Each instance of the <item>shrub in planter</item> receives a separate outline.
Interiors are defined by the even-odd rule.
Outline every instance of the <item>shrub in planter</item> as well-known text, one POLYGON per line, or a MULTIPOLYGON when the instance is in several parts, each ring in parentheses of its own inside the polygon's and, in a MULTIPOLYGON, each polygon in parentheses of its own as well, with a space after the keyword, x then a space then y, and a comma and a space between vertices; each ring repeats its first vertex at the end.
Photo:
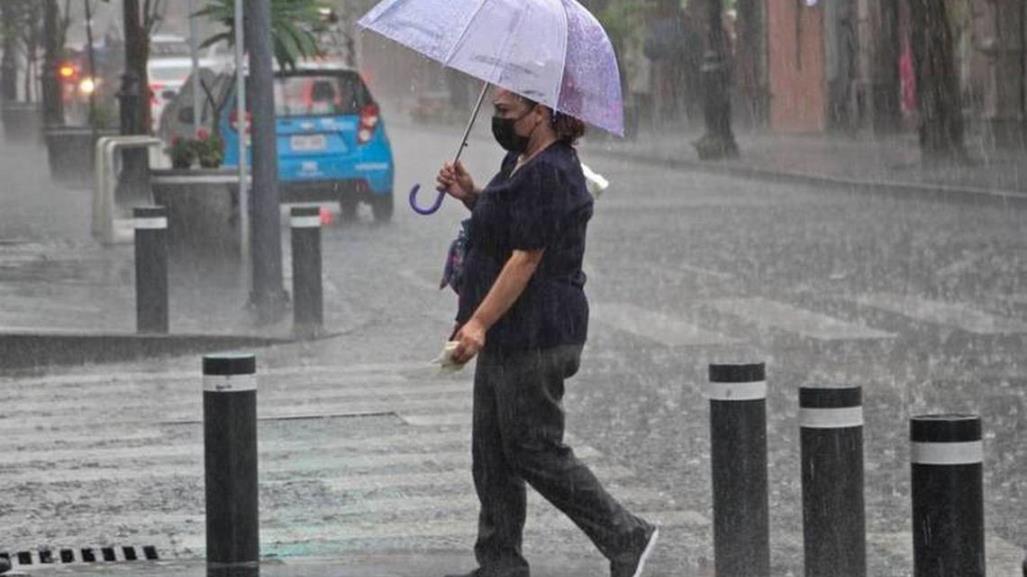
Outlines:
POLYGON ((176 137, 167 151, 171 159, 173 168, 180 169, 186 169, 191 168, 194 162, 198 162, 202 168, 219 168, 223 161, 223 141, 219 136, 211 134, 205 130, 200 130, 195 138, 186 138, 176 137))
POLYGON ((216 168, 220 167, 223 161, 223 141, 217 134, 210 134, 203 130, 198 132, 198 138, 193 141, 196 157, 202 168, 216 168))
POLYGON ((172 163, 172 167, 178 169, 187 169, 191 167, 197 156, 193 140, 179 137, 175 137, 167 150, 172 163))

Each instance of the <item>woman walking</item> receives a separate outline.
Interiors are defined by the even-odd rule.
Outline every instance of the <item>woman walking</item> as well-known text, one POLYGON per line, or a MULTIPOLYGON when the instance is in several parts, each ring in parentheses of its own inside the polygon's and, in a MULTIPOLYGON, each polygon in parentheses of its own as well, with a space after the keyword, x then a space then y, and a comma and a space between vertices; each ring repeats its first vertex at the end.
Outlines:
POLYGON ((582 267, 587 227, 593 207, 573 144, 584 132, 584 124, 511 92, 499 89, 494 96, 493 134, 507 152, 500 171, 484 189, 479 189, 461 164, 443 166, 437 184, 472 210, 462 277, 458 283, 459 303, 454 360, 463 364, 478 356, 474 384, 472 449, 474 482, 481 507, 475 553, 479 568, 462 577, 529 577, 529 566, 522 554, 522 535, 526 514, 526 482, 568 516, 610 561, 611 577, 638 577, 658 536, 657 528, 622 508, 564 442, 563 382, 577 372, 587 334, 588 312, 582 267))

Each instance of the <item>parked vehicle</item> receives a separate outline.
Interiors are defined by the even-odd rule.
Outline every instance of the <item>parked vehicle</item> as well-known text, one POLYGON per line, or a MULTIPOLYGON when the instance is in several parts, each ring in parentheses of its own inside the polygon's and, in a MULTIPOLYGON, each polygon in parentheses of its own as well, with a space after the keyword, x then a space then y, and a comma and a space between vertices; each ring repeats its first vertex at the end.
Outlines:
MULTIPOLYGON (((394 168, 393 155, 379 106, 356 71, 342 66, 306 63, 296 70, 275 72, 275 91, 278 165, 281 200, 285 203, 338 202, 344 218, 354 218, 359 202, 370 204, 376 221, 388 221, 392 218, 394 168)), ((208 70, 200 73, 200 87, 204 93, 201 123, 210 130, 220 135, 225 145, 224 165, 238 166, 239 132, 236 119, 234 74, 230 72, 218 74, 208 70)), ((159 133, 166 142, 192 135, 194 114, 192 100, 193 81, 188 81, 168 106, 162 119, 159 133)), ((248 135, 248 123, 243 132, 248 135)))

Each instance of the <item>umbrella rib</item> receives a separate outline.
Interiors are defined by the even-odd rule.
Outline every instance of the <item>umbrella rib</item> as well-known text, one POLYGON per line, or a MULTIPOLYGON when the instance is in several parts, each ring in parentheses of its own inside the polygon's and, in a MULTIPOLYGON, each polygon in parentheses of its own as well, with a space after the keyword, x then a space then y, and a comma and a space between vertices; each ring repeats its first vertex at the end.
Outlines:
POLYGON ((477 8, 469 19, 467 25, 461 33, 460 37, 454 43, 449 52, 441 63, 445 66, 449 66, 452 59, 463 42, 470 30, 473 23, 489 1, 490 0, 481 0, 477 8))
POLYGON ((553 106, 553 110, 557 112, 561 101, 564 84, 564 79, 566 71, 568 57, 570 30, 570 18, 567 11, 567 4, 566 0, 555 0, 559 1, 564 15, 564 27, 565 33, 563 41, 564 45, 563 49, 564 53, 561 66, 561 70, 559 76, 559 84, 557 88, 555 100, 553 106))

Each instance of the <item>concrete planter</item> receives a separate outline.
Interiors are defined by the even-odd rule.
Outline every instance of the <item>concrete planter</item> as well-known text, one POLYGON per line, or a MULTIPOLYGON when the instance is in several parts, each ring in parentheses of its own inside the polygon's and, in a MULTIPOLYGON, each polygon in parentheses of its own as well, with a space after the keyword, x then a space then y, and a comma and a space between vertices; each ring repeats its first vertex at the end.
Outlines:
POLYGON ((157 169, 151 171, 151 184, 155 202, 166 207, 168 211, 168 230, 169 247, 173 255, 194 259, 215 258, 237 259, 240 253, 240 232, 238 194, 238 175, 234 169, 157 169))
POLYGON ((118 130, 105 129, 93 131, 90 127, 72 126, 53 126, 47 128, 45 135, 49 166, 52 179, 59 182, 92 183, 95 163, 95 145, 98 138, 118 135, 118 130))
POLYGON ((42 112, 39 104, 30 102, 4 102, 0 108, 4 130, 4 137, 6 142, 14 144, 36 144, 40 142, 42 131, 42 112))

